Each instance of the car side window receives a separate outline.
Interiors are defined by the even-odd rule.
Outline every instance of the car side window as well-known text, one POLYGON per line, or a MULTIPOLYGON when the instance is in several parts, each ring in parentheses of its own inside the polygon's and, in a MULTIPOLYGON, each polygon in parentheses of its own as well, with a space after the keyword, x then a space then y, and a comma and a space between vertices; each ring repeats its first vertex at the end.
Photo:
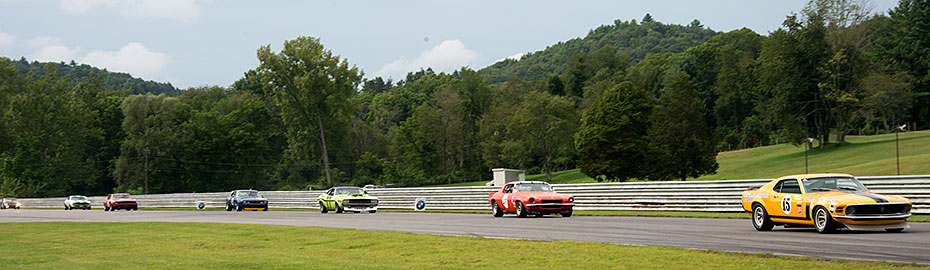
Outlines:
POLYGON ((327 195, 332 195, 334 194, 334 190, 332 189, 331 189, 327 191, 327 195))
POLYGON ((504 189, 504 193, 511 193, 513 189, 514 185, 506 185, 504 189))
POLYGON ((789 179, 781 182, 781 193, 785 193, 800 194, 801 192, 800 186, 797 180, 793 179, 789 179))

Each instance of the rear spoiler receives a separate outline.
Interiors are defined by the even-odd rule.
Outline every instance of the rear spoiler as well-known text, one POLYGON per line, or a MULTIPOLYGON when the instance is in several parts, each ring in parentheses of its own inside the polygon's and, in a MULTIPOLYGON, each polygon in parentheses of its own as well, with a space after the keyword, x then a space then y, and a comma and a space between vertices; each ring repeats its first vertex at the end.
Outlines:
POLYGON ((757 190, 763 186, 764 185, 759 185, 757 186, 753 186, 746 189, 747 190, 757 190))

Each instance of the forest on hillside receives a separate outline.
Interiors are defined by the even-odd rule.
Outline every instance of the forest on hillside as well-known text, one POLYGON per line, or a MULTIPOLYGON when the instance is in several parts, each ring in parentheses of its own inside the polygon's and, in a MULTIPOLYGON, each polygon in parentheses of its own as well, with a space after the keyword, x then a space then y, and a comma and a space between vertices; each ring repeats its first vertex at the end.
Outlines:
POLYGON ((556 44, 517 60, 507 60, 476 71, 465 67, 450 74, 427 69, 413 72, 396 82, 379 78, 364 80, 360 69, 326 49, 316 37, 301 37, 286 41, 279 52, 266 45, 258 48, 258 65, 229 87, 199 87, 176 91, 139 93, 135 85, 109 84, 106 76, 98 72, 75 73, 74 65, 50 63, 23 73, 18 60, 0 59, 0 195, 26 197, 61 196, 77 193, 95 196, 115 191, 138 193, 198 192, 251 188, 266 190, 302 190, 342 184, 356 185, 393 183, 403 187, 480 181, 490 178, 490 168, 507 167, 542 173, 575 168, 600 181, 653 180, 681 180, 715 172, 717 152, 782 143, 822 145, 843 144, 846 135, 888 133, 903 125, 910 130, 930 128, 930 0, 903 0, 888 13, 875 14, 849 0, 813 0, 798 14, 788 14, 781 28, 764 36, 745 28, 721 34, 705 27, 697 20, 686 26, 664 24, 647 15, 639 21, 619 21, 592 29, 586 37, 556 44))

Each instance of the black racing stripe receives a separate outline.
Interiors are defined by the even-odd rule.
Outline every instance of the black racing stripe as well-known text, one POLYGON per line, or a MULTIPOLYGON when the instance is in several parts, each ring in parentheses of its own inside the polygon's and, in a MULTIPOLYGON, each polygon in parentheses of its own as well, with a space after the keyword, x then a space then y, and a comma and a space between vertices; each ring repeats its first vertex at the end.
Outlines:
POLYGON ((873 200, 877 203, 886 203, 889 201, 888 200, 880 196, 874 194, 857 191, 845 190, 843 190, 841 188, 840 192, 867 197, 873 200))
POLYGON ((800 217, 782 216, 770 215, 770 218, 786 219, 799 220, 810 220, 810 218, 804 217, 800 217))

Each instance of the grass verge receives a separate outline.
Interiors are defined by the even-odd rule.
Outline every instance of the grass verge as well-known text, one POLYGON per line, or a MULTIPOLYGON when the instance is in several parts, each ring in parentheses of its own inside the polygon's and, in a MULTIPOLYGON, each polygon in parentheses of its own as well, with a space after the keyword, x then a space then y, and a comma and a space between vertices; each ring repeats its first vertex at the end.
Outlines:
POLYGON ((498 269, 513 262, 518 253, 520 269, 606 269, 610 268, 653 269, 671 268, 680 269, 736 269, 748 266, 772 266, 784 269, 887 269, 920 268, 914 265, 857 261, 821 260, 810 258, 730 253, 663 247, 649 247, 565 241, 555 242, 444 236, 389 232, 242 224, 182 223, 1 223, 0 245, 7 247, 0 255, 0 264, 6 269, 140 269, 144 268, 201 269, 498 269))

